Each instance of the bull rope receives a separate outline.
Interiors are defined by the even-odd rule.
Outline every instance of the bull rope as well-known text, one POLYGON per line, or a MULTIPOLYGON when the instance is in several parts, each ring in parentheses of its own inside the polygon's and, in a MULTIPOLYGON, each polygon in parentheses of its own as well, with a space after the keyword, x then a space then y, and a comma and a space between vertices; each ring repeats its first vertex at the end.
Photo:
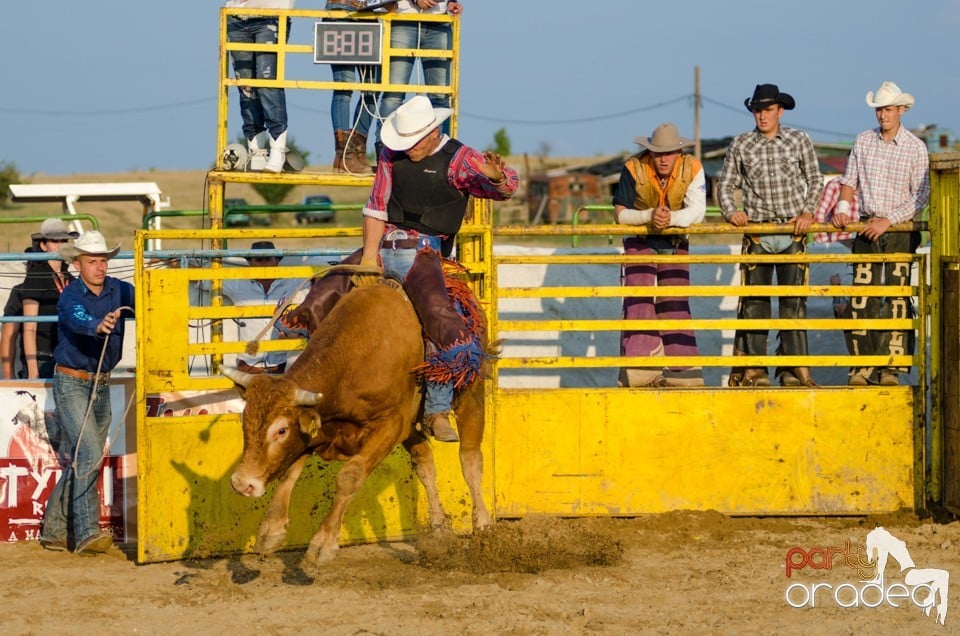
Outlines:
POLYGON ((311 285, 315 279, 323 277, 332 272, 341 271, 357 273, 371 273, 382 274, 381 270, 366 266, 355 264, 339 264, 320 268, 313 276, 301 283, 291 295, 291 299, 284 299, 278 305, 269 321, 253 339, 247 342, 245 350, 246 355, 255 355, 259 349, 259 344, 273 328, 276 322, 285 312, 287 308, 293 304, 291 300, 299 291, 309 284, 311 285))

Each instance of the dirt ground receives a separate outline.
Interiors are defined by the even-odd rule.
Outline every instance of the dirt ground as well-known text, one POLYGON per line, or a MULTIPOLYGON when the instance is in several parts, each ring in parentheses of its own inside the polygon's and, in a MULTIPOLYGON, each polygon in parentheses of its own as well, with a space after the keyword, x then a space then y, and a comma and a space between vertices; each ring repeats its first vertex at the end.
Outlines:
MULTIPOLYGON (((848 554, 863 553, 866 534, 880 525, 905 544, 917 568, 939 568, 960 577, 960 522, 940 523, 905 514, 877 518, 787 519, 730 518, 714 512, 679 512, 628 519, 530 519, 498 522, 492 532, 472 537, 428 536, 416 542, 346 547, 320 571, 300 568, 301 551, 136 566, 128 552, 115 547, 97 558, 47 552, 34 542, 0 545, 3 634, 258 634, 492 634, 944 634, 960 632, 960 609, 956 581, 950 588, 945 627, 906 600, 892 599, 901 606, 839 607, 831 592, 818 592, 816 607, 791 608, 784 595, 791 584, 863 585, 856 571, 836 556, 830 569, 796 569, 786 578, 786 554, 792 549, 838 548, 848 554)), ((905 580, 892 558, 885 569, 886 587, 905 580)), ((793 589, 794 604, 804 604, 804 589, 793 589)), ((855 598, 849 588, 839 598, 846 605, 855 598)), ((864 593, 865 604, 879 603, 878 595, 864 593)))

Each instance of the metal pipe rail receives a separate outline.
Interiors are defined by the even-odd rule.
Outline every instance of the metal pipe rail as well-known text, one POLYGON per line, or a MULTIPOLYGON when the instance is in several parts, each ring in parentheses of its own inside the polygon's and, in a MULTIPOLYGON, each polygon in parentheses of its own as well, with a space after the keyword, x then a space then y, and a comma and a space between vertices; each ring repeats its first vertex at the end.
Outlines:
POLYGON ((0 224, 36 223, 40 223, 49 218, 59 218, 64 221, 85 220, 90 222, 93 230, 99 230, 100 226, 97 218, 93 215, 86 213, 80 213, 76 214, 38 215, 4 217, 0 217, 0 224))

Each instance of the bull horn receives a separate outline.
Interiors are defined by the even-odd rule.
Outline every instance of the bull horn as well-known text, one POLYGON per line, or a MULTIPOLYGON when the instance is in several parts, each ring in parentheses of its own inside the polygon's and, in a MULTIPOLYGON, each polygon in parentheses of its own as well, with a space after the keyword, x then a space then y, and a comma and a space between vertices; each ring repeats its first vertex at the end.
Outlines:
POLYGON ((231 380, 236 384, 245 388, 248 387, 255 376, 256 375, 240 371, 238 369, 225 367, 221 370, 221 374, 231 380))
POLYGON ((316 406, 322 398, 322 394, 314 392, 307 391, 303 389, 297 388, 295 392, 294 403, 299 406, 316 406))

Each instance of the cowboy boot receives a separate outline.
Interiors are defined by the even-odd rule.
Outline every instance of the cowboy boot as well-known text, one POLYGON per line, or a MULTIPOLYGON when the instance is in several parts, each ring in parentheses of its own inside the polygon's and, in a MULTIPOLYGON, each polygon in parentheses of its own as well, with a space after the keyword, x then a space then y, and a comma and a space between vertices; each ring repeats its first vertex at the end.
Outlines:
POLYGON ((810 387, 817 386, 813 379, 808 367, 797 367, 793 368, 782 368, 777 370, 777 376, 779 377, 781 386, 790 387, 806 386, 810 387))
POLYGON ((793 370, 795 375, 799 380, 802 386, 815 387, 817 385, 813 379, 809 367, 797 367, 793 370))
POLYGON ((423 432, 434 437, 437 441, 444 442, 455 442, 459 441, 458 434, 452 426, 447 413, 441 412, 424 415, 422 427, 423 432))
POLYGON ((278 173, 282 172, 286 161, 287 147, 286 143, 287 137, 286 129, 275 138, 269 137, 270 152, 266 164, 263 169, 265 172, 278 173))
POLYGON ((767 387, 771 386, 771 385, 767 370, 766 368, 753 367, 744 369, 740 386, 767 387))
POLYGON ((336 172, 345 172, 345 161, 347 142, 349 131, 343 130, 335 130, 335 147, 333 165, 333 170, 336 172))
POLYGON ((267 163, 268 157, 268 144, 269 136, 266 131, 262 131, 251 138, 247 140, 248 161, 247 168, 250 171, 263 171, 267 163))
POLYGON ((354 132, 348 139, 345 152, 344 165, 346 171, 352 174, 361 174, 365 175, 370 174, 371 168, 366 159, 367 136, 354 132))
POLYGON ((619 383, 619 387, 642 388, 660 386, 663 379, 660 369, 628 368, 622 368, 619 383))

